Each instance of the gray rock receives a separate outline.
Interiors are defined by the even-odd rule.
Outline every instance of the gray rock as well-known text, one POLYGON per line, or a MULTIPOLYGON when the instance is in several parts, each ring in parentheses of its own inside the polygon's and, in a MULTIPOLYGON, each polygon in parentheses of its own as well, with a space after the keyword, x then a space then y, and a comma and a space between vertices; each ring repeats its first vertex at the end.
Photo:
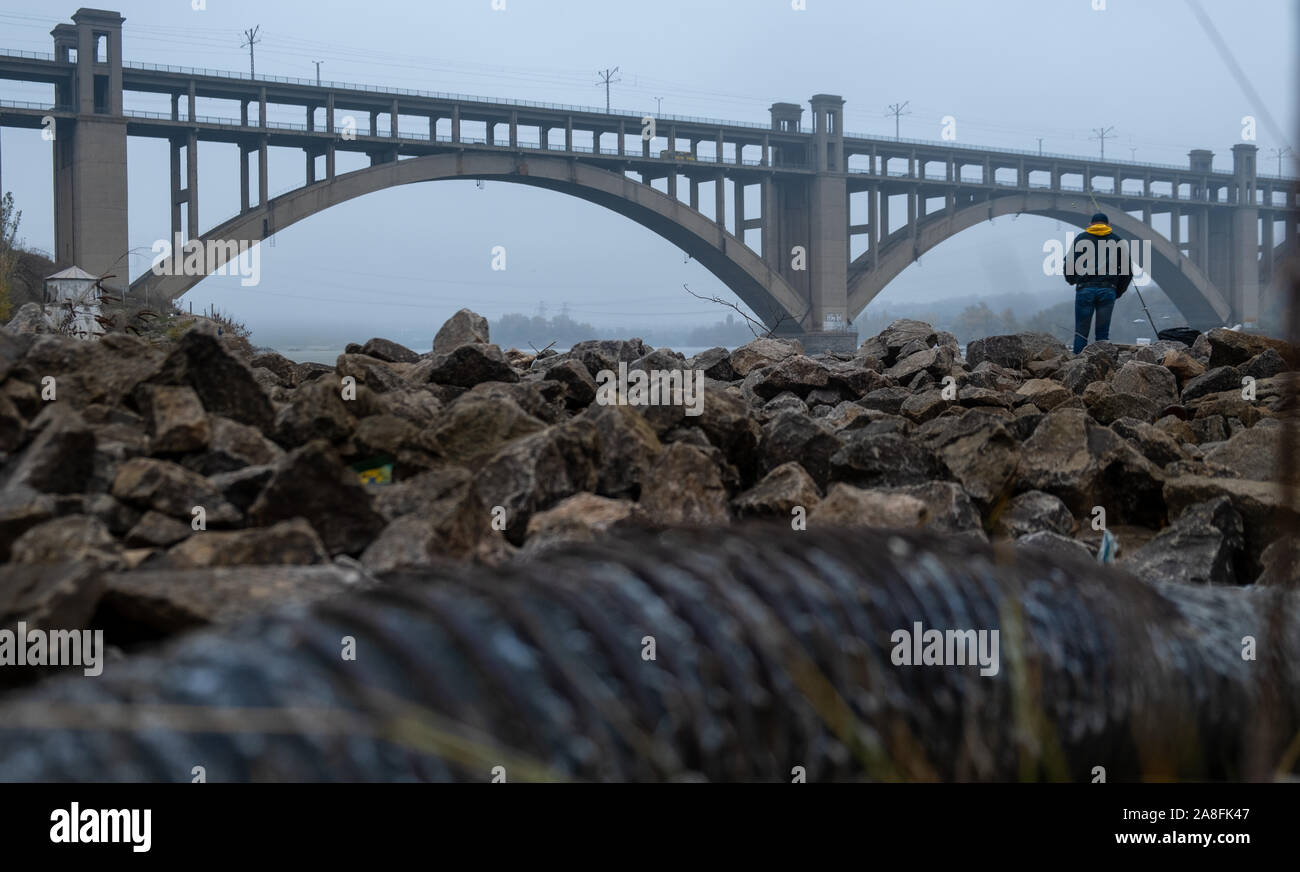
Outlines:
POLYGON ((1096 556, 1087 544, 1049 530, 1041 530, 1024 536, 1016 540, 1016 547, 1020 549, 1041 550, 1056 554, 1067 553, 1082 559, 1092 559, 1096 556))
MULTIPOLYGON (((398 363, 417 363, 420 358, 416 352, 400 344, 384 338, 376 337, 368 340, 360 349, 361 354, 384 361, 398 363)), ((486 328, 483 335, 486 342, 486 328)), ((435 336, 435 351, 437 341, 435 336)))
POLYGON ((1076 521, 1067 506, 1059 498, 1041 491, 1027 491, 1016 496, 996 518, 995 532, 1019 540, 1036 532, 1049 531, 1067 538, 1072 532, 1076 521))
POLYGON ((314 440, 286 455, 276 466, 273 475, 249 510, 249 521, 264 526, 299 517, 305 518, 317 532, 330 554, 359 554, 383 528, 383 518, 372 508, 370 495, 354 473, 345 467, 328 443, 322 440, 314 440))
POLYGON ((1230 366, 1219 366, 1206 371, 1205 373, 1186 382, 1181 392, 1181 402, 1185 403, 1208 395, 1230 390, 1241 390, 1241 376, 1235 368, 1230 366))
POLYGON ((121 547, 101 520, 85 515, 69 515, 47 521, 28 529, 13 543, 10 559, 14 564, 49 564, 70 561, 87 562, 103 568, 116 568, 122 564, 121 547))
POLYGON ((435 336, 432 349, 435 354, 445 354, 467 344, 486 344, 490 342, 488 320, 465 307, 457 312, 443 324, 435 336))
POLYGON ((1111 384, 1115 392, 1137 394, 1164 406, 1178 402, 1178 393, 1176 381, 1173 372, 1160 365, 1129 360, 1112 376, 1111 384))
POLYGON ((1121 556, 1120 565, 1148 581, 1175 581, 1204 584, 1237 584, 1239 579, 1236 563, 1244 544, 1242 518, 1227 497, 1219 497, 1208 501, 1190 505, 1161 533, 1127 557, 1121 556))
POLYGON ((773 469, 752 488, 740 494, 731 502, 737 517, 769 517, 789 519, 794 508, 800 506, 809 509, 822 499, 820 492, 811 476, 796 461, 790 461, 773 469))

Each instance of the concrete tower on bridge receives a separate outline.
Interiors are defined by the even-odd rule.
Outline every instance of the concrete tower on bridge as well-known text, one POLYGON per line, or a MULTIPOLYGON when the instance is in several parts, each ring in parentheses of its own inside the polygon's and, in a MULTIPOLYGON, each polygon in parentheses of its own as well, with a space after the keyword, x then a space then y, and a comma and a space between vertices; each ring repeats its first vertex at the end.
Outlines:
POLYGON ((128 286, 127 122, 123 114, 122 25, 125 19, 115 12, 81 8, 72 16, 73 24, 60 24, 53 29, 56 62, 75 63, 75 74, 68 84, 56 84, 56 106, 70 109, 76 116, 58 120, 54 133, 55 258, 60 264, 78 266, 96 275, 115 274, 102 285, 119 292, 128 286))

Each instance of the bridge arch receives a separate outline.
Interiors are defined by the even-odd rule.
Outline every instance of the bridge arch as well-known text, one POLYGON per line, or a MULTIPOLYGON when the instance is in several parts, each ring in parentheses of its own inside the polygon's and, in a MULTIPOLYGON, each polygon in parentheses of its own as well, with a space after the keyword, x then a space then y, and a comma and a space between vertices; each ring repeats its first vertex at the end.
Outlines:
MULTIPOLYGON (((907 227, 901 228, 882 242, 876 268, 870 268, 870 251, 861 255, 851 264, 848 294, 848 312, 851 319, 856 318, 877 295, 915 259, 947 239, 986 220, 1010 214, 1032 214, 1086 227, 1096 209, 1090 201, 1081 205, 1078 197, 1054 194, 1011 194, 963 207, 950 214, 937 213, 922 220, 913 239, 907 227)), ((1224 324, 1230 316, 1231 305, 1203 271, 1179 251, 1173 242, 1131 215, 1111 206, 1107 212, 1115 229, 1126 239, 1151 239, 1153 264, 1143 266, 1150 269, 1152 277, 1193 327, 1204 329, 1224 324)))
MULTIPOLYGON (((206 246, 209 240, 257 242, 264 238, 264 218, 268 233, 275 233, 319 212, 362 195, 400 185, 451 179, 484 179, 524 184, 569 194, 610 209, 651 230, 686 251, 742 299, 756 314, 772 323, 784 314, 798 322, 806 313, 809 304, 755 252, 713 220, 659 190, 614 172, 562 157, 464 152, 438 154, 384 163, 340 175, 293 190, 233 218, 197 237, 206 246)), ((206 276, 157 275, 150 269, 131 284, 131 293, 159 299, 177 299, 206 276)), ((218 251, 217 262, 205 263, 209 275, 229 260, 228 251, 218 251)))

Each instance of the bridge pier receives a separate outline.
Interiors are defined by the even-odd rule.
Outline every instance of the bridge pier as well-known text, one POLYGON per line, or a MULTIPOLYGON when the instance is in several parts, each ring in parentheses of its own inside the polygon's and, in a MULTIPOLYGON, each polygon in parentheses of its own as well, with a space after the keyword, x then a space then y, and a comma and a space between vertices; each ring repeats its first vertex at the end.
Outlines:
POLYGON ((57 125, 53 150, 55 214, 55 261, 60 268, 76 265, 96 275, 111 275, 102 286, 119 294, 128 286, 127 155, 127 122, 122 113, 122 81, 121 26, 124 19, 116 13, 81 8, 73 17, 73 23, 54 27, 55 59, 67 63, 76 52, 76 70, 69 86, 56 85, 56 105, 75 107, 76 118, 57 125))
MULTIPOLYGON (((1231 239, 1232 245, 1229 261, 1231 265, 1231 289, 1229 297, 1237 319, 1248 325, 1256 325, 1260 314, 1260 252, 1258 228, 1259 210, 1256 205, 1256 160, 1258 148, 1250 143, 1240 143, 1232 146, 1233 158, 1234 188, 1232 200, 1237 206, 1232 211, 1231 239)), ((1266 250, 1271 257, 1271 246, 1266 250)))

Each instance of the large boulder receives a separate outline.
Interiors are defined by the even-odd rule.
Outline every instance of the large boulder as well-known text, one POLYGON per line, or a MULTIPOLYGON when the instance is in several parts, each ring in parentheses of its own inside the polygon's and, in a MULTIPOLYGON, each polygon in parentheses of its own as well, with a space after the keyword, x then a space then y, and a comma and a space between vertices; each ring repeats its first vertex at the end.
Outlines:
POLYGON ((1068 537, 1073 531, 1075 520, 1066 505, 1057 497, 1041 491, 1031 490, 1017 495, 997 514, 994 529, 996 533, 1018 540, 1031 534, 1042 531, 1052 532, 1068 537))
POLYGON ((322 438, 335 443, 345 440, 353 431, 356 424, 354 413, 363 416, 366 412, 364 398, 370 394, 362 388, 356 388, 356 399, 343 400, 344 387, 337 376, 330 374, 311 380, 293 391, 289 402, 278 410, 272 431, 275 441, 284 447, 296 447, 314 439, 322 438))
MULTIPOLYGON (((361 348, 361 354, 384 361, 396 363, 415 363, 420 359, 419 355, 412 350, 396 342, 384 338, 376 337, 367 341, 361 348)), ((484 341, 486 341, 487 332, 485 327, 484 332, 484 341)), ((437 343, 437 337, 435 337, 435 351, 437 343)))
MULTIPOLYGON (((1271 427, 1261 423, 1257 426, 1237 432, 1227 440, 1214 445, 1204 452, 1204 460, 1230 468, 1239 478, 1276 482, 1281 480, 1284 473, 1284 428, 1274 423, 1271 427)), ((1300 484, 1300 457, 1293 461, 1290 470, 1294 483, 1300 484)))
POLYGON ((680 442, 671 444, 657 459, 642 487, 639 508, 650 523, 667 526, 682 525, 720 525, 729 522, 728 495, 720 476, 718 466, 708 454, 695 447, 680 442))
POLYGON ((1022 335, 997 335, 973 340, 966 347, 966 362, 973 368, 985 360, 989 360, 1001 366, 1013 369, 1023 369, 1029 361, 1031 355, 1022 335))
POLYGON ((211 322, 199 321, 182 335, 168 356, 148 380, 150 384, 169 385, 187 385, 195 391, 205 410, 266 431, 272 426, 275 414, 270 400, 248 364, 238 358, 222 341, 211 322))
POLYGON ((825 387, 829 381, 829 371, 820 363, 801 354, 792 354, 770 367, 752 369, 745 381, 746 388, 762 399, 768 400, 787 390, 802 398, 812 390, 825 387))
POLYGON ((1004 421, 992 413, 974 410, 957 417, 948 417, 931 422, 918 430, 918 437, 928 450, 936 452, 946 473, 960 483, 971 499, 981 507, 989 507, 1010 490, 1021 458, 1021 448, 1004 421))
POLYGON ((308 522, 302 518, 293 518, 270 526, 231 531, 203 531, 188 537, 173 547, 158 561, 150 564, 150 568, 190 568, 212 566, 256 565, 302 565, 324 563, 329 560, 321 540, 308 522))
POLYGON ((152 509, 170 517, 190 522, 199 516, 194 510, 201 507, 206 524, 215 526, 232 525, 243 519, 240 511, 226 500, 218 489, 206 478, 173 462, 152 458, 134 458, 121 465, 111 485, 111 496, 141 509, 152 509))
POLYGON ((1154 538, 1127 556, 1121 555, 1121 565, 1140 577, 1152 581, 1178 581, 1192 583, 1237 584, 1246 580, 1239 576, 1237 565, 1238 557, 1244 545, 1242 519, 1229 498, 1222 496, 1208 501, 1187 506, 1171 525, 1154 538))
POLYGON ((797 411, 787 410, 779 413, 763 426, 759 455, 761 472, 768 472, 790 461, 798 461, 818 485, 825 488, 831 479, 831 457, 843 446, 842 438, 819 420, 797 411))
POLYGON ((813 508, 808 517, 808 526, 857 526, 899 528, 921 527, 929 518, 926 502, 902 492, 860 488, 837 482, 828 491, 825 497, 813 508))
POLYGON ((74 514, 50 520, 28 529, 13 544, 10 559, 14 564, 47 564, 75 561, 87 562, 103 568, 116 568, 122 564, 121 547, 101 520, 91 516, 74 514))
POLYGON ((602 448, 599 430, 590 421, 574 419, 509 443, 483 464, 476 475, 476 487, 489 511, 498 506, 505 510, 506 536, 514 545, 523 544, 530 516, 553 505, 563 498, 582 491, 595 491, 602 466, 602 448))
POLYGON ((78 493, 86 488, 94 472, 96 441, 95 432, 77 411, 56 401, 48 405, 29 425, 27 433, 35 435, 24 449, 5 466, 4 487, 24 487, 48 493, 78 493))
POLYGON ((162 385, 144 385, 137 393, 139 404, 149 423, 150 433, 150 452, 156 454, 183 453, 200 450, 207 447, 211 433, 208 417, 196 392, 188 386, 162 385))
POLYGON ((52 318, 45 313, 41 304, 34 302, 27 302, 20 306, 5 325, 6 329, 14 333, 41 334, 51 334, 55 332, 55 326, 52 318))
POLYGON ((797 340, 766 338, 756 339, 736 349, 730 354, 729 361, 731 369, 736 377, 743 378, 758 366, 778 363, 791 356, 804 354, 802 346, 797 340))
POLYGON ((898 433, 876 433, 863 429, 843 433, 843 443, 830 458, 831 476, 833 480, 863 487, 890 487, 922 483, 942 477, 943 469, 936 457, 926 445, 898 433))
POLYGON ((628 406, 591 406, 576 419, 589 423, 595 428, 601 448, 602 461, 595 490, 599 495, 615 498, 637 498, 641 493, 651 469, 664 447, 653 427, 636 409, 628 406))
POLYGON ((229 472, 251 466, 275 464, 284 454, 284 450, 265 436, 257 429, 217 415, 212 415, 207 418, 209 436, 206 451, 184 458, 181 464, 206 476, 229 472))
POLYGON ((472 393, 468 393, 452 402, 444 411, 431 435, 443 456, 454 463, 471 464, 485 459, 510 442, 544 429, 546 425, 540 420, 530 415, 510 397, 495 397, 472 393))
POLYGON ((445 322, 434 337, 432 351, 436 354, 446 354, 466 344, 489 344, 489 323, 484 317, 464 307, 445 322))
POLYGON ((1164 497, 1170 516, 1176 516, 1189 506, 1226 496, 1242 518, 1245 549, 1241 576, 1243 581, 1258 574, 1261 568, 1260 556, 1265 548, 1279 537, 1290 534, 1300 522, 1300 507, 1289 501, 1286 490, 1271 482, 1193 475, 1170 477, 1164 486, 1164 497))
POLYGON ((1152 363, 1145 363, 1129 360, 1111 377, 1111 384, 1116 392, 1136 394, 1153 401, 1162 406, 1178 403, 1178 391, 1174 374, 1163 366, 1152 363))
POLYGON ((435 352, 427 362, 428 381, 442 385, 470 388, 483 382, 519 382, 519 376, 496 345, 481 343, 464 343, 446 352, 435 352))
POLYGON ((1241 390, 1241 378, 1237 370, 1231 366, 1220 366, 1209 370, 1187 381, 1183 386, 1181 394, 1181 402, 1186 403, 1199 398, 1213 394, 1231 390, 1241 390))
POLYGON ((753 487, 737 496, 731 503, 737 517, 765 517, 790 518, 795 507, 810 508, 820 501, 821 495, 814 481, 798 462, 790 461, 774 468, 753 487))
POLYGON ((1209 364, 1211 368, 1225 366, 1236 366, 1246 363, 1252 358, 1270 348, 1276 351, 1291 368, 1300 368, 1300 348, 1282 340, 1223 328, 1214 328, 1206 334, 1210 349, 1209 364))
POLYGON ((139 569, 101 575, 104 591, 102 612, 119 622, 127 624, 144 637, 168 635, 212 623, 233 624, 274 608, 308 603, 356 590, 374 582, 353 568, 335 564, 306 566, 225 566, 183 569, 139 569))
POLYGON ((1139 524, 1156 528, 1163 526, 1165 514, 1161 496, 1164 479, 1163 472, 1113 431, 1096 423, 1083 410, 1058 408, 1044 417, 1022 448, 1016 479, 1016 490, 1041 490, 1059 497, 1076 517, 1090 516, 1094 506, 1103 506, 1112 522, 1139 524))
POLYGON ((304 517, 316 531, 330 554, 359 554, 382 529, 384 520, 372 506, 370 493, 353 472, 345 467, 331 446, 323 440, 314 440, 288 453, 276 466, 274 473, 249 510, 250 521, 263 527, 298 517, 304 517))
POLYGON ((594 541, 613 530, 638 523, 639 513, 637 505, 630 501, 610 498, 591 493, 580 493, 564 499, 551 508, 532 516, 527 526, 527 539, 523 552, 524 558, 530 558, 547 551, 569 544, 594 541))

